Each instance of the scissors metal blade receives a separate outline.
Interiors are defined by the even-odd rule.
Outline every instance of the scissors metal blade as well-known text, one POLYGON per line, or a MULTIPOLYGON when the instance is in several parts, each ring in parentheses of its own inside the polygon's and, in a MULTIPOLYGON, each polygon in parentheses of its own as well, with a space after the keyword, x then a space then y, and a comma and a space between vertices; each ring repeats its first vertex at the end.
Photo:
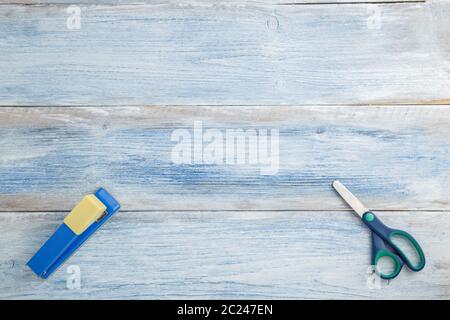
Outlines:
POLYGON ((369 211, 360 200, 355 197, 342 183, 337 180, 333 182, 333 186, 334 188, 339 194, 356 213, 362 218, 363 214, 369 211))

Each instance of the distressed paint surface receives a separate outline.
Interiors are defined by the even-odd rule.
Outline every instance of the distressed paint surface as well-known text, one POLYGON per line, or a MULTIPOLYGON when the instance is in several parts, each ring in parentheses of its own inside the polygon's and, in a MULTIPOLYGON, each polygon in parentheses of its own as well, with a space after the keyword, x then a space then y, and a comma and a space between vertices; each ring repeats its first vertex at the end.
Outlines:
POLYGON ((441 35, 449 29, 450 2, 432 2, 428 3, 413 3, 379 4, 380 16, 379 22, 373 22, 373 5, 365 4, 278 6, 269 5, 225 6, 180 5, 174 4, 152 5, 86 6, 82 8, 82 25, 80 30, 68 30, 66 6, 38 6, 0 5, 1 26, 0 59, 0 105, 131 105, 154 104, 201 105, 320 104, 404 103, 441 103, 450 100, 450 85, 448 57, 450 38, 441 35))
POLYGON ((0 4, 25 4, 29 5, 34 4, 56 4, 60 5, 64 4, 71 5, 82 4, 80 5, 105 4, 115 5, 132 4, 151 4, 155 5, 173 3, 173 4, 192 5, 214 6, 218 4, 223 5, 234 5, 245 6, 251 4, 255 5, 262 4, 280 4, 284 5, 301 4, 331 4, 358 3, 362 2, 367 3, 387 3, 391 2, 398 3, 406 3, 411 2, 418 3, 428 1, 426 0, 363 0, 365 1, 357 0, 212 0, 134 0, 95 0, 91 1, 85 0, 0 0, 0 4))
POLYGON ((448 209, 450 197, 447 187, 450 181, 449 159, 450 151, 450 107, 438 106, 322 107, 169 107, 49 108, 0 108, 0 209, 4 211, 15 210, 66 210, 73 206, 83 194, 102 186, 118 196, 125 210, 320 210, 347 208, 331 187, 331 182, 337 178, 342 180, 374 209, 448 209), (261 175, 260 165, 194 164, 174 164, 170 154, 177 142, 170 141, 174 129, 187 128, 192 133, 195 120, 202 120, 204 129, 217 128, 223 132, 228 128, 277 128, 280 136, 279 172, 274 175, 261 175), (428 192, 423 193, 423 186, 428 187, 428 192))
POLYGON ((93 6, 83 0, 0 0, 0 107, 0 123, 0 237, 3 244, 0 248, 0 299, 158 298, 359 298, 446 299, 450 298, 449 204, 450 106, 431 106, 450 103, 450 41, 449 2, 440 0, 408 3, 383 4, 319 4, 322 0, 294 0, 288 2, 307 5, 274 5, 282 0, 208 2, 201 0, 176 1, 168 0, 117 1, 100 0, 93 6), (195 120, 202 120, 205 128, 275 128, 280 130, 280 172, 274 176, 261 176, 259 166, 193 165, 177 166, 170 162, 171 134, 177 128, 191 129, 195 120), (70 209, 86 194, 103 185, 119 199, 124 208, 68 263, 81 266, 81 290, 66 289, 66 265, 45 283, 38 280, 24 264, 56 228, 70 209), (427 256, 427 266, 420 274, 404 270, 396 280, 382 283, 382 290, 368 289, 369 233, 330 187, 331 182, 338 177, 391 226, 409 231, 419 240, 427 256), (66 26, 68 4, 82 4, 82 30, 69 32, 66 26), (379 9, 381 25, 374 24, 373 13, 379 9), (384 106, 338 106, 380 103, 384 106), (400 103, 412 103, 416 106, 391 106, 400 103), (68 108, 60 105, 90 106, 68 108))
POLYGON ((382 299, 399 298, 448 299, 450 292, 449 212, 384 212, 378 214, 388 225, 400 227, 411 232, 421 243, 427 255, 427 267, 417 274, 404 269, 396 280, 381 283, 381 289, 368 289, 367 282, 370 253, 369 232, 352 212, 213 212, 125 212, 121 211, 69 261, 71 265, 78 265, 81 270, 81 290, 66 289, 67 264, 45 282, 39 281, 25 265, 26 261, 63 219, 65 213, 0 213, 0 233, 9 246, 0 246, 0 298, 48 298, 52 299, 109 298, 117 299, 122 298, 142 299, 177 298, 343 298, 350 299, 371 298, 382 299))

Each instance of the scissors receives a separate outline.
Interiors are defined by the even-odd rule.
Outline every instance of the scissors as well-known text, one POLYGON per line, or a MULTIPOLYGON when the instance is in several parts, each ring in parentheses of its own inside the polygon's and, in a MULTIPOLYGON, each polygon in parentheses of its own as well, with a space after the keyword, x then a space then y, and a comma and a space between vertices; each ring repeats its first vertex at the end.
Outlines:
POLYGON ((412 271, 417 272, 423 269, 425 265, 425 257, 423 251, 418 243, 413 236, 406 232, 401 230, 389 228, 380 221, 375 214, 365 207, 363 203, 356 198, 343 184, 336 180, 333 183, 333 187, 352 209, 355 211, 365 224, 372 232, 372 264, 377 274, 384 279, 392 279, 398 276, 405 263, 412 271), (392 272, 388 273, 384 273, 380 271, 377 265, 381 258, 389 258, 393 263, 394 267, 392 272), (414 248, 417 259, 413 262, 399 245, 405 243, 414 248))

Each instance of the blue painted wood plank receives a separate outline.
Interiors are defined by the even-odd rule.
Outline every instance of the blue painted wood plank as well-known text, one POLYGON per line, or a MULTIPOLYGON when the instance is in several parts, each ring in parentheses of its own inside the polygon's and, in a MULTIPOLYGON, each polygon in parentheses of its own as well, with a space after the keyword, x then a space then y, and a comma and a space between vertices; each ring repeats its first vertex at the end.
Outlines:
MULTIPOLYGON (((334 179, 342 180, 373 209, 448 210, 450 201, 448 190, 450 183, 450 106, 319 107, 201 107, 162 107, 102 107, 0 108, 0 210, 68 210, 85 194, 103 186, 119 199, 125 210, 333 210, 348 208, 330 186, 334 179), (258 161, 252 164, 247 157, 242 164, 226 162, 226 129, 255 130, 261 137, 264 129, 278 131, 279 154, 270 157, 274 163, 278 162, 277 170, 268 175, 262 171, 267 165, 258 161), (181 129, 190 136, 189 151, 202 150, 203 159, 189 158, 189 163, 179 163, 173 156, 174 148, 181 145, 176 134, 181 129), (211 128, 222 134, 222 149, 221 162, 206 163, 207 148, 212 145, 207 135, 211 128), (194 126, 197 120, 203 124, 202 134, 195 138, 194 126)), ((262 152, 267 150, 247 140, 242 150, 248 157, 250 150, 262 152)))
POLYGON ((367 228, 349 211, 333 212, 143 212, 134 213, 121 211, 61 269, 45 282, 39 281, 25 265, 26 261, 63 219, 65 213, 0 213, 0 233, 7 246, 0 246, 0 299, 106 299, 212 298, 216 299, 297 298, 394 299, 448 299, 450 294, 449 251, 449 212, 384 212, 378 214, 388 225, 397 226, 409 231, 421 242, 428 259, 426 268, 417 274, 403 269, 398 278, 390 282, 380 282, 378 287, 370 287, 370 237, 367 228), (80 268, 81 289, 67 289, 67 283, 74 274, 68 274, 70 265, 80 268))
POLYGON ((278 104, 299 105, 314 104, 447 103, 450 98, 450 84, 448 55, 450 48, 448 36, 450 3, 432 1, 431 3, 381 4, 376 7, 370 4, 297 6, 249 5, 179 5, 174 3, 159 5, 85 6, 81 8, 81 29, 68 30, 66 6, 38 6, 4 5, 0 6, 0 57, 0 71, 0 105, 140 105, 144 104, 211 105, 243 105, 278 104))
POLYGON ((359 0, 213 0, 215 1, 207 0, 184 0, 181 2, 178 0, 95 0, 91 1, 83 0, 0 0, 0 4, 14 4, 39 5, 43 4, 64 5, 103 5, 110 4, 108 5, 145 4, 159 5, 164 4, 173 4, 213 6, 218 5, 238 5, 243 6, 247 5, 276 4, 288 5, 297 4, 339 4, 358 3, 362 2, 367 3, 386 3, 393 2, 397 3, 420 2, 424 2, 427 0, 367 0, 363 1, 359 0))

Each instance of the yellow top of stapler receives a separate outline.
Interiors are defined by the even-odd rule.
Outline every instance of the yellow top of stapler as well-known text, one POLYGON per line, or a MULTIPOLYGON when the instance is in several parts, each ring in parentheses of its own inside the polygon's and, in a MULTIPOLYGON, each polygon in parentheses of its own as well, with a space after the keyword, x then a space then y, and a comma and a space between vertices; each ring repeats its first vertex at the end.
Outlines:
POLYGON ((76 235, 80 235, 82 233, 93 223, 102 216, 106 209, 106 207, 98 198, 91 194, 84 197, 73 209, 69 214, 65 217, 64 222, 76 235))

